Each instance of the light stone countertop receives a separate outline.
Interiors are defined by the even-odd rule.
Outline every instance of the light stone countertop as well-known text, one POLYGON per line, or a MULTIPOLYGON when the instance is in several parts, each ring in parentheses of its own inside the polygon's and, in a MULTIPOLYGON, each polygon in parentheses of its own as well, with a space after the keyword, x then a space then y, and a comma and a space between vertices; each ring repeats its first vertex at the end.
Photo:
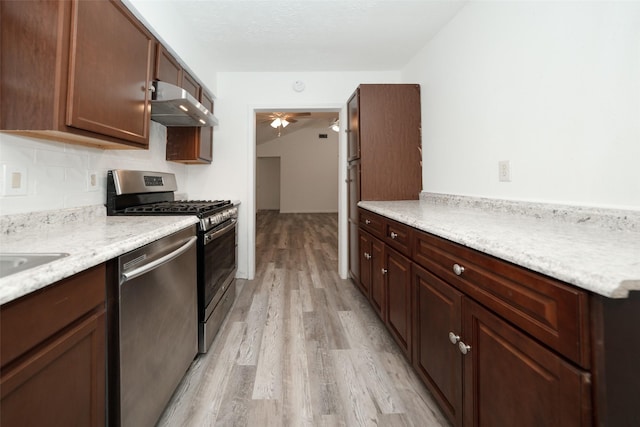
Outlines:
POLYGON ((58 211, 38 212, 0 217, 1 243, 0 251, 4 253, 37 253, 66 252, 70 256, 0 279, 0 305, 5 303, 126 253, 151 242, 197 223, 198 219, 194 216, 106 216, 106 210, 102 205, 86 208, 67 209, 58 211))
POLYGON ((472 203, 459 196, 453 196, 456 200, 440 195, 422 194, 421 200, 384 202, 365 201, 358 203, 361 207, 416 228, 593 292, 611 298, 627 298, 629 290, 640 290, 640 212, 550 206, 538 206, 523 208, 524 204, 516 202, 507 202, 497 205, 489 199, 477 199, 472 203))

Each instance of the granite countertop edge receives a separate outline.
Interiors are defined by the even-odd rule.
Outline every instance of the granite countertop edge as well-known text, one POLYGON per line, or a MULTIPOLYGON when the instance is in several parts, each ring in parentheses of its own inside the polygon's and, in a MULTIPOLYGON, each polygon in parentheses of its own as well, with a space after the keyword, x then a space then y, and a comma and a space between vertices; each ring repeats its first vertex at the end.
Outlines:
POLYGON ((613 229, 579 221, 570 224, 563 218, 543 217, 539 215, 529 216, 467 205, 441 203, 441 200, 424 199, 409 201, 360 201, 358 206, 402 223, 570 284, 585 290, 610 298, 626 298, 631 290, 640 290, 640 234, 637 227, 637 212, 630 210, 631 224, 624 224, 623 230, 618 222, 613 229))
POLYGON ((91 212, 80 209, 60 210, 66 213, 62 216, 57 213, 18 215, 2 218, 2 253, 68 253, 69 255, 46 264, 13 274, 0 279, 0 305, 14 300, 114 258, 197 223, 199 219, 195 216, 105 216, 104 209, 98 208, 91 212), (31 222, 31 228, 24 227, 23 222, 24 218, 31 222), (34 226, 34 216, 38 222, 34 226))

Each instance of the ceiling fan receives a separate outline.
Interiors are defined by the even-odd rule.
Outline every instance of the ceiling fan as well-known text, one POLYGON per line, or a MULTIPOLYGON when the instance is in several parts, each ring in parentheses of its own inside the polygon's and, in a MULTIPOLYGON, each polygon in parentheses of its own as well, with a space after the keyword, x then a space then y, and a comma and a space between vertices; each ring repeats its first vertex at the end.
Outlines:
POLYGON ((274 112, 265 115, 261 121, 264 122, 269 122, 272 127, 277 129, 279 127, 286 127, 290 123, 296 123, 297 121, 296 117, 304 117, 312 115, 308 112, 296 113, 274 112))

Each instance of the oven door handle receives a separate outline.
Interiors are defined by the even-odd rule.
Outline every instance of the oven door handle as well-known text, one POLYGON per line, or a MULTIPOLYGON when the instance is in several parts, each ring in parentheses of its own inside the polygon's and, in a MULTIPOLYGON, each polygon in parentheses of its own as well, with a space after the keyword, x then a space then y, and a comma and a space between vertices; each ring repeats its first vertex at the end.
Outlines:
POLYGON ((204 244, 206 245, 218 237, 230 231, 236 225, 237 221, 234 217, 230 219, 230 224, 221 229, 214 232, 210 234, 205 234, 204 239, 204 244))
POLYGON ((189 238, 185 244, 168 254, 161 257, 156 260, 128 272, 122 273, 120 284, 121 285, 128 281, 145 274, 175 259, 191 248, 197 240, 196 236, 189 238))

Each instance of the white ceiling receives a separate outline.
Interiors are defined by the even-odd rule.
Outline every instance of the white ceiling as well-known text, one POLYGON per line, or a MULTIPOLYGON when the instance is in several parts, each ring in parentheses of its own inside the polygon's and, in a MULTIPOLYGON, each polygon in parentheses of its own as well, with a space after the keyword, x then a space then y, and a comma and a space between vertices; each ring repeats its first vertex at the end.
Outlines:
POLYGON ((163 8, 182 21, 189 23, 187 27, 199 44, 206 46, 206 54, 214 58, 216 71, 369 71, 401 69, 467 2, 459 0, 197 0, 154 0, 153 8, 163 8))

